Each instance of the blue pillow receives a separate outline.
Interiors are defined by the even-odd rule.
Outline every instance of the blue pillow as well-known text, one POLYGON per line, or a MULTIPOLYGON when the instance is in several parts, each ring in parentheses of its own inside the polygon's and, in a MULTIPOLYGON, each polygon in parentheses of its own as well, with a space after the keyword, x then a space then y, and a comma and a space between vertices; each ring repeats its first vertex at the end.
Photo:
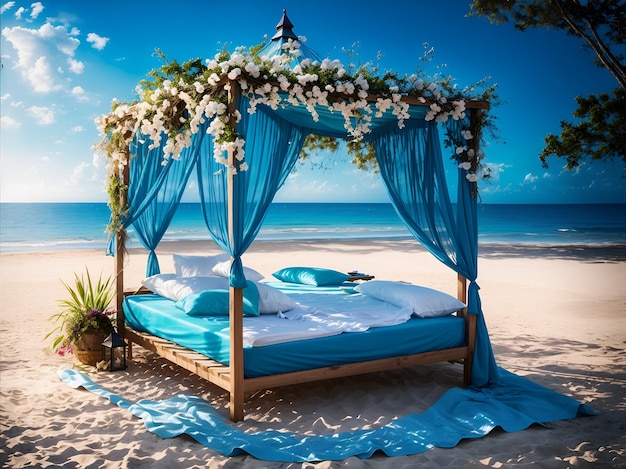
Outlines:
MULTIPOLYGON (((229 316, 229 290, 221 289, 214 289, 191 294, 184 297, 176 303, 176 307, 182 310, 189 315, 198 317, 205 316, 229 316)), ((247 281, 248 286, 243 291, 243 310, 244 316, 259 316, 259 294, 257 286, 251 281, 247 281)))
POLYGON ((348 274, 329 269, 312 267, 287 267, 271 274, 279 280, 285 282, 318 286, 329 285, 337 285, 342 283, 349 278, 348 274))

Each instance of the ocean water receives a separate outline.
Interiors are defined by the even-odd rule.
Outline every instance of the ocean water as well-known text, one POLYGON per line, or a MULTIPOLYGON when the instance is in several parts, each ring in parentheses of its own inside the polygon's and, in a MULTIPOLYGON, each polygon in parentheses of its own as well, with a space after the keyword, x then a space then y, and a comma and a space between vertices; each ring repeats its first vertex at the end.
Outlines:
MULTIPOLYGON (((484 204, 479 207, 479 243, 534 244, 626 244, 626 204, 550 205, 496 205, 484 204)), ((55 203, 45 204, 17 203, 1 203, 0 208, 0 252, 39 251, 70 249, 105 249, 107 244, 106 228, 110 212, 105 203, 55 203)), ((402 223, 390 204, 323 203, 278 203, 272 205, 257 239, 266 241, 297 240, 410 239, 411 235, 402 223)), ((209 239, 199 204, 183 202, 163 240, 198 240, 209 239)), ((131 246, 141 246, 130 229, 131 246)))

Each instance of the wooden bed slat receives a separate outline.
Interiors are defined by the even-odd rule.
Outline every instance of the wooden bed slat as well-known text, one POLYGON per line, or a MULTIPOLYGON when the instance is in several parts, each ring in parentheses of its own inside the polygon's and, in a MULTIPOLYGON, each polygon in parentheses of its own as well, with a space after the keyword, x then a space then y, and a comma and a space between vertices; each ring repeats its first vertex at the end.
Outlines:
POLYGON ((464 359, 467 355, 467 347, 456 348, 422 353, 413 355, 409 355, 327 367, 311 370, 287 373, 254 378, 245 379, 245 388, 246 392, 283 386, 344 377, 402 368, 423 364, 464 359))
MULTIPOLYGON (((416 365, 446 361, 464 361, 469 354, 468 346, 410 355, 326 367, 310 370, 279 374, 254 378, 244 378, 242 384, 243 392, 247 393, 259 390, 283 386, 371 373, 380 371, 404 368, 416 365)), ((232 377, 230 368, 203 355, 175 344, 169 341, 150 334, 136 331, 127 326, 126 335, 132 354, 132 343, 135 343, 185 369, 192 372, 227 391, 232 387, 232 377)))

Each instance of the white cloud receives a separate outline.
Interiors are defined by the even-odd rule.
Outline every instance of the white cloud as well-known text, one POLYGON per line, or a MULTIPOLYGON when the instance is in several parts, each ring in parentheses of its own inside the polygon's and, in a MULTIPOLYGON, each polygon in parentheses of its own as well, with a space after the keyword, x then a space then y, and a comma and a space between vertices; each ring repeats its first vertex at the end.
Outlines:
POLYGON ((9 99, 11 96, 11 94, 10 93, 6 93, 0 97, 0 101, 4 101, 9 99))
POLYGON ((96 169, 101 167, 102 165, 101 164, 104 159, 103 155, 98 153, 93 153, 92 158, 92 163, 94 167, 96 169))
POLYGON ((86 174, 91 165, 86 162, 81 162, 79 165, 73 168, 72 173, 69 180, 72 185, 76 185, 82 181, 86 180, 86 174))
MULTIPOLYGON (((63 84, 55 82, 55 74, 53 69, 45 56, 40 57, 29 67, 26 78, 32 85, 35 92, 46 93, 62 89, 63 84)), ((21 73, 24 77, 24 72, 21 73)))
POLYGON ((533 173, 530 173, 526 174, 522 183, 523 184, 527 184, 525 183, 531 184, 535 183, 539 178, 539 177, 532 174, 533 173))
POLYGON ((103 50, 110 38, 104 37, 102 37, 95 33, 88 33, 87 38, 87 42, 88 42, 92 43, 92 47, 98 50, 103 50))
POLYGON ((44 5, 40 2, 36 2, 32 4, 31 5, 32 10, 30 15, 31 19, 35 20, 44 9, 44 5))
POLYGON ((74 86, 71 91, 72 95, 78 99, 80 101, 88 101, 88 97, 85 94, 85 93, 84 89, 80 86, 74 86))
POLYGON ((17 52, 18 57, 15 68, 19 70, 26 81, 30 83, 36 92, 47 93, 58 90, 63 88, 65 84, 61 77, 66 68, 69 60, 71 69, 74 64, 70 61, 73 57, 80 41, 70 35, 64 26, 54 26, 49 23, 45 23, 38 29, 30 29, 19 26, 3 29, 1 33, 17 52))
POLYGON ((19 7, 17 11, 16 9, 15 16, 15 18, 19 20, 21 20, 22 19, 22 15, 25 11, 26 13, 26 9, 22 7, 19 7))
POLYGON ((20 127, 21 123, 18 121, 8 116, 2 116, 0 119, 0 128, 5 129, 12 129, 10 128, 16 129, 20 127))
POLYGON ((84 127, 80 125, 76 126, 71 129, 72 132, 77 133, 84 132, 84 127))
POLYGON ((34 117, 38 125, 49 125, 55 122, 55 117, 54 113, 50 108, 37 106, 33 106, 28 108, 27 112, 30 116, 34 117))
POLYGON ((85 67, 83 62, 79 61, 76 60, 72 58, 68 58, 68 62, 70 66, 69 69, 72 72, 76 74, 82 74, 84 70, 85 67))
POLYGON ((15 4, 15 2, 14 1, 11 1, 7 2, 3 5, 0 8, 0 14, 2 14, 12 8, 15 4))

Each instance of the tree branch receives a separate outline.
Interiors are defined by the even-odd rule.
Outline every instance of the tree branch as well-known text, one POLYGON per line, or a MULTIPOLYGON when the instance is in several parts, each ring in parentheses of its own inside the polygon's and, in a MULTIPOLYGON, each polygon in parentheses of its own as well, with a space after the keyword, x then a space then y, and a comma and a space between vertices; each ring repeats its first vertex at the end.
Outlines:
POLYGON ((621 65, 607 49, 605 44, 599 37, 590 22, 586 17, 583 19, 592 32, 594 38, 591 37, 576 24, 568 15, 563 5, 561 0, 551 0, 552 4, 558 8, 563 18, 571 30, 586 41, 594 51, 603 64, 615 78, 621 87, 626 89, 626 78, 619 65, 621 65))

